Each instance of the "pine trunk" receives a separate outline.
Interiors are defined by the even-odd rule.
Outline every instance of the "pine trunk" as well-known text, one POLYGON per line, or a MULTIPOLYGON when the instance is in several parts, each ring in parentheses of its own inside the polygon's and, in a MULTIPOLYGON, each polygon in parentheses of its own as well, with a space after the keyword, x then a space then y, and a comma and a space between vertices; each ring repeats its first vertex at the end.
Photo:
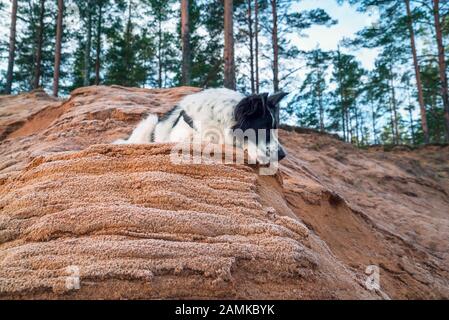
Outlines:
POLYGON ((43 43, 44 29, 44 24, 45 4, 45 0, 40 0, 39 17, 39 23, 36 42, 36 53, 35 68, 33 84, 33 89, 37 89, 39 87, 40 83, 41 74, 42 52, 43 43))
POLYGON ((349 139, 348 137, 350 143, 353 143, 353 129, 351 115, 351 110, 348 108, 346 108, 346 119, 347 129, 346 129, 349 139))
POLYGON ((98 8, 99 12, 98 15, 97 28, 96 37, 97 35, 96 44, 96 52, 95 73, 95 85, 99 85, 100 84, 100 80, 101 56, 101 45, 102 25, 102 20, 103 14, 102 9, 102 5, 103 4, 99 3, 98 8))
POLYGON ((359 117, 357 108, 357 104, 354 105, 354 109, 355 127, 355 142, 358 147, 360 146, 360 141, 359 128, 360 130, 359 121, 359 117))
POLYGON ((273 60, 272 70, 273 74, 273 86, 274 92, 278 92, 279 90, 279 63, 278 61, 279 57, 278 34, 278 28, 277 5, 277 1, 275 0, 271 0, 272 16, 273 23, 272 28, 272 38, 273 60))
POLYGON ((251 93, 254 94, 255 92, 254 61, 254 37, 253 30, 252 9, 252 0, 248 0, 248 30, 249 40, 250 62, 250 75, 251 89, 251 93))
POLYGON ((340 49, 338 46, 337 53, 337 57, 338 61, 337 62, 338 68, 337 72, 338 76, 337 75, 338 81, 340 100, 340 104, 342 120, 343 141, 347 141, 346 127, 345 122, 345 113, 346 113, 344 105, 344 93, 342 85, 342 80, 341 59, 341 54, 340 49))
POLYGON ((259 16, 258 18, 259 10, 259 5, 258 0, 254 0, 255 9, 254 7, 255 15, 255 29, 254 33, 255 47, 255 53, 254 51, 255 59, 255 90, 258 95, 259 92, 259 85, 260 87, 259 80, 259 41, 258 37, 259 31, 259 16))
POLYGON ((411 139, 412 145, 415 145, 415 137, 414 126, 414 122, 412 110, 411 108, 408 109, 409 113, 410 125, 410 129, 411 139))
POLYGON ((162 88, 162 73, 163 69, 162 54, 162 23, 160 15, 158 18, 158 55, 157 53, 158 59, 158 87, 161 88, 162 88))
POLYGON ((235 73, 234 42, 233 33, 233 0, 224 0, 224 87, 235 90, 236 86, 235 73))
POLYGON ((62 37, 63 29, 63 15, 64 5, 63 0, 58 0, 58 10, 57 21, 56 32, 55 55, 54 73, 53 84, 53 96, 57 97, 59 90, 59 78, 60 74, 61 54, 62 37))
POLYGON ((89 86, 90 82, 90 56, 92 37, 92 17, 91 4, 91 0, 88 0, 87 7, 87 26, 86 24, 87 31, 85 47, 84 60, 84 78, 83 85, 85 86, 89 86))
POLYGON ((181 0, 181 27, 182 49, 182 85, 191 85, 191 59, 190 36, 190 27, 189 6, 189 0, 181 0))
POLYGON ((449 143, 449 99, 448 82, 446 70, 445 51, 443 43, 443 39, 441 25, 440 21, 439 6, 439 0, 433 0, 434 21, 435 31, 438 49, 439 72, 441 85, 441 92, 444 108, 444 121, 446 130, 445 133, 445 141, 449 143))
POLYGON ((393 68, 391 64, 390 67, 390 77, 391 85, 390 83, 391 89, 391 98, 390 102, 391 120, 392 129, 393 137, 393 142, 395 145, 399 144, 400 140, 398 126, 398 116, 397 109, 396 92, 394 82, 393 68))
MULTIPOLYGON (((132 70, 133 66, 132 51, 132 45, 133 41, 132 32, 132 9, 133 5, 132 0, 128 0, 128 15, 125 32, 124 39, 124 44, 125 48, 124 51, 125 53, 123 58, 124 64, 128 70, 132 70)), ((124 77, 124 81, 122 81, 125 86, 133 86, 133 79, 132 74, 128 73, 124 77)))
POLYGON ((324 132, 324 108, 322 98, 322 94, 320 90, 318 95, 319 113, 319 121, 320 131, 323 132, 324 132))
POLYGON ((418 60, 416 47, 414 30, 413 25, 413 20, 410 7, 410 0, 405 0, 406 8, 408 19, 408 25, 410 36, 411 47, 412 51, 414 67, 417 86, 419 106, 420 106, 421 123, 422 129, 424 136, 424 141, 427 145, 430 141, 429 136, 429 131, 427 121, 426 109, 424 101, 423 90, 422 86, 420 68, 418 60))
POLYGON ((376 127, 376 114, 373 103, 371 101, 370 106, 371 104, 372 122, 373 136, 373 140, 374 144, 377 144, 376 127))
POLYGON ((17 0, 12 0, 11 22, 10 31, 9 44, 8 67, 6 76, 6 80, 5 93, 7 94, 11 94, 12 85, 13 77, 13 71, 15 58, 16 40, 16 34, 17 12, 17 0))

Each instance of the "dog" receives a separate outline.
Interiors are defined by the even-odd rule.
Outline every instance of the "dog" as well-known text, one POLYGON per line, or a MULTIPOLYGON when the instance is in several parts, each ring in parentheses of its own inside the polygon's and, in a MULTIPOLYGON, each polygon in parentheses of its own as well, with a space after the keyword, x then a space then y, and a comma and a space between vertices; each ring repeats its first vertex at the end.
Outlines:
POLYGON ((173 108, 160 119, 155 115, 150 115, 139 124, 127 140, 117 140, 116 144, 134 144, 191 141, 194 137, 199 135, 202 142, 221 144, 231 144, 247 150, 250 157, 260 163, 267 163, 274 160, 279 161, 286 157, 286 152, 277 138, 276 131, 278 124, 276 116, 279 103, 287 94, 282 92, 270 96, 266 93, 247 96, 229 89, 220 88, 218 89, 209 89, 186 96, 173 108))

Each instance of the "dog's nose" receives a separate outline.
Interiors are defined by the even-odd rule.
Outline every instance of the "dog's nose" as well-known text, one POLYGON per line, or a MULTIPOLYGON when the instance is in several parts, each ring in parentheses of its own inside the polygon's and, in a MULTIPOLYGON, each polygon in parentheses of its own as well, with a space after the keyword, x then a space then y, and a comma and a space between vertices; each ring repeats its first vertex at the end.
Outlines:
POLYGON ((278 151, 278 161, 279 161, 285 158, 286 156, 286 155, 285 151, 281 148, 279 148, 278 151))

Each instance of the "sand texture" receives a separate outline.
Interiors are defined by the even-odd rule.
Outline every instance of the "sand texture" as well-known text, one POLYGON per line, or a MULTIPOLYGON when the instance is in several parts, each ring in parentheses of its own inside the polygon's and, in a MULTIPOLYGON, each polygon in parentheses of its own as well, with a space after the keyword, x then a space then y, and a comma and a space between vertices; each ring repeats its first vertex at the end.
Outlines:
POLYGON ((204 164, 174 164, 170 158, 171 144, 132 145, 111 145, 112 140, 127 137, 140 119, 150 113, 165 114, 182 96, 200 90, 188 87, 156 90, 98 86, 78 89, 66 100, 57 100, 40 91, 14 96, 0 96, 0 298, 7 299, 166 299, 189 298, 286 299, 328 299, 449 298, 449 147, 433 146, 412 150, 399 148, 386 152, 380 149, 359 150, 330 136, 311 132, 284 130, 279 134, 289 153, 276 176, 260 176, 255 166, 216 163, 204 164), (370 265, 378 266, 380 271, 380 290, 367 290, 365 268, 370 265))

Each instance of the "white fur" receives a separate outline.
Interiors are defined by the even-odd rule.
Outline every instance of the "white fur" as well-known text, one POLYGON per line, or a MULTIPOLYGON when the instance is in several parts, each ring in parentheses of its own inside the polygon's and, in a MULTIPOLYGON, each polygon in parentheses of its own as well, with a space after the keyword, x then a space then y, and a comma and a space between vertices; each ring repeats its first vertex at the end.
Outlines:
POLYGON ((151 115, 139 124, 127 140, 119 140, 114 143, 125 144, 151 143, 151 135, 154 130, 154 142, 180 142, 190 140, 195 132, 181 117, 175 127, 172 127, 183 109, 194 121, 195 128, 201 127, 201 132, 207 135, 213 132, 212 136, 219 136, 219 141, 213 141, 219 143, 224 141, 224 132, 235 124, 233 114, 235 106, 244 98, 244 95, 232 90, 222 88, 220 89, 209 89, 184 97, 178 104, 178 108, 162 121, 158 121, 156 115, 151 115))
MULTIPOLYGON (((139 124, 127 140, 117 140, 115 144, 141 144, 154 142, 158 143, 167 142, 180 142, 189 141, 193 138, 198 139, 202 142, 209 142, 221 144, 238 142, 234 140, 233 132, 230 129, 236 124, 234 118, 234 110, 237 105, 245 96, 235 91, 222 88, 220 89, 210 89, 186 96, 182 99, 166 118, 159 120, 156 115, 151 115, 139 123, 139 124), (193 121, 194 129, 185 122, 184 118, 180 115, 183 110, 193 121), (201 136, 197 135, 201 132, 201 136), (151 140, 152 135, 154 140, 151 140)), ((263 138, 258 146, 248 140, 247 146, 239 146, 248 150, 249 156, 253 160, 257 159, 262 163, 268 163, 270 156, 267 157, 266 153, 267 147, 263 138)), ((277 155, 277 149, 279 144, 276 137, 270 147, 272 155, 277 155)))
POLYGON ((120 144, 133 144, 146 143, 150 142, 152 133, 154 129, 158 122, 158 116, 151 114, 145 119, 139 123, 139 124, 128 139, 129 140, 118 140, 120 144))

